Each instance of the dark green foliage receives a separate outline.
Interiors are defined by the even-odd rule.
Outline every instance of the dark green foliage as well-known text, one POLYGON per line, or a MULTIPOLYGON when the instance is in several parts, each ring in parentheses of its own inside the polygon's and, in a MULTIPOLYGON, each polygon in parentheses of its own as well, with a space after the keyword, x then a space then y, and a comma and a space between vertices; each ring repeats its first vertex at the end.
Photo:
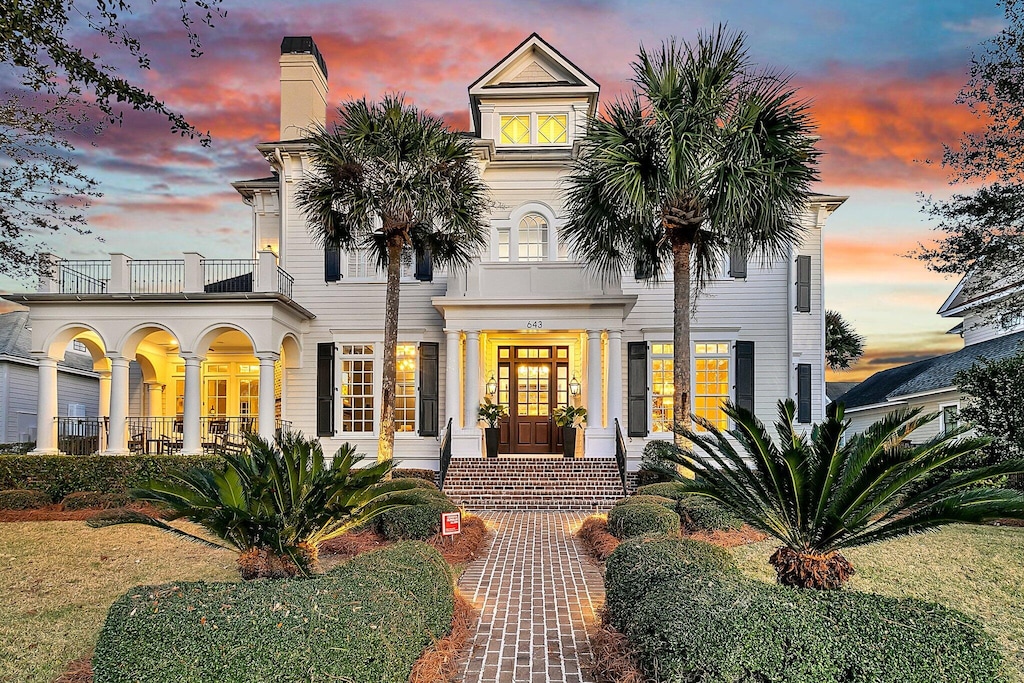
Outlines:
POLYGON ((654 495, 645 495, 640 494, 621 499, 615 502, 615 507, 624 505, 641 503, 661 505, 667 509, 672 510, 676 510, 676 501, 670 498, 654 495))
POLYGON ((97 508, 114 508, 126 506, 132 502, 131 496, 126 493, 111 493, 90 491, 70 493, 60 502, 65 510, 75 510, 97 508))
POLYGON ((182 583, 133 589, 113 603, 99 638, 93 661, 96 683, 180 683, 184 681, 287 683, 303 681, 336 681, 406 683, 415 660, 427 646, 450 631, 453 613, 453 576, 440 554, 425 544, 409 542, 364 554, 317 578, 233 583, 182 583))
POLYGON ((675 504, 675 510, 680 516, 682 528, 692 531, 731 531, 740 529, 744 521, 715 500, 703 496, 687 495, 678 500, 675 504))
POLYGON ((436 471, 430 469, 410 468, 395 468, 392 475, 397 478, 419 478, 436 484, 437 476, 436 471))
POLYGON ((672 499, 677 501, 689 495, 684 485, 677 482, 665 482, 642 486, 637 489, 637 495, 645 495, 658 496, 672 499))
POLYGON ((847 369, 863 355, 863 337, 857 334, 853 327, 836 311, 828 310, 825 317, 826 351, 826 361, 829 368, 835 371, 847 369))
POLYGON ((941 606, 912 599, 896 599, 849 591, 817 592, 771 585, 743 577, 726 552, 702 542, 665 540, 623 542, 606 563, 607 602, 611 623, 628 637, 641 664, 652 682, 751 683, 769 681, 776 683, 932 683, 945 680, 960 683, 994 683, 1004 680, 999 674, 1000 658, 990 639, 973 619, 941 606))
POLYGON ((70 493, 82 491, 126 492, 130 489, 141 486, 148 480, 162 476, 174 468, 190 469, 201 468, 212 470, 223 467, 223 458, 210 456, 145 456, 141 455, 121 456, 92 455, 88 456, 17 456, 0 455, 0 488, 23 488, 43 491, 55 500, 60 500, 70 493))
POLYGON ((53 502, 47 494, 41 491, 21 489, 12 489, 10 490, 0 490, 0 509, 13 510, 20 510, 35 509, 47 506, 53 502))
POLYGON ((413 490, 395 494, 393 500, 404 505, 384 512, 376 518, 375 525, 378 532, 389 540, 407 539, 425 540, 440 532, 440 515, 445 512, 456 512, 459 508, 438 490, 426 488, 417 488, 413 490))
POLYGON ((652 440, 647 443, 643 449, 641 463, 638 472, 638 485, 643 485, 661 482, 671 481, 675 473, 675 466, 664 459, 663 454, 667 452, 671 444, 662 440, 652 440))
POLYGON ((419 477, 407 476, 409 477, 396 477, 391 480, 392 484, 402 484, 412 488, 428 489, 436 491, 439 490, 436 484, 432 481, 419 477))
POLYGON ((608 531, 618 538, 623 539, 639 536, 672 535, 678 535, 680 531, 680 519, 678 514, 662 505, 654 503, 639 502, 614 507, 608 514, 608 531))
POLYGON ((955 380, 957 387, 968 396, 960 411, 961 421, 975 426, 977 433, 993 439, 973 460, 972 465, 986 465, 1024 457, 1024 377, 1024 350, 1013 356, 995 361, 983 360, 968 370, 957 374, 955 380))

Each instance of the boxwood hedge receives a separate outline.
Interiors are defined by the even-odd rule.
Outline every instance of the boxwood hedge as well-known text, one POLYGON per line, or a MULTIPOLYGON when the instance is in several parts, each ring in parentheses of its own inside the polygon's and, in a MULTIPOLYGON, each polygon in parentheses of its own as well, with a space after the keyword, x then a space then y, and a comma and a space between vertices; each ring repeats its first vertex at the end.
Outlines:
POLYGON ((654 495, 678 500, 688 495, 681 484, 674 482, 663 482, 639 486, 636 492, 637 495, 654 495))
POLYGON ((300 681, 335 681, 405 683, 417 658, 427 646, 450 631, 453 613, 453 575, 439 552, 422 543, 408 542, 359 556, 322 576, 311 579, 267 580, 237 583, 183 583, 134 588, 115 602, 110 609, 93 657, 94 683, 178 683, 186 681, 289 683, 300 681))
POLYGON ((897 599, 850 591, 820 592, 771 585, 743 577, 728 554, 714 546, 686 540, 658 539, 623 542, 606 563, 607 604, 612 625, 627 635, 640 662, 652 681, 699 681, 707 683, 746 683, 768 680, 779 683, 932 683, 938 681, 965 683, 1001 682, 1000 657, 978 624, 966 616, 942 606, 913 599, 897 599))
POLYGON ((679 514, 683 528, 692 531, 723 531, 738 530, 744 522, 728 509, 716 501, 704 496, 688 495, 679 499, 676 504, 675 510, 679 514))
POLYGON ((641 503, 650 503, 660 505, 670 510, 676 510, 677 501, 665 497, 653 495, 636 495, 618 500, 614 504, 615 508, 622 505, 641 503))
POLYGON ((92 491, 70 493, 62 499, 61 504, 65 510, 75 510, 97 508, 114 508, 129 505, 132 501, 131 496, 126 493, 112 493, 92 491))
POLYGON ((10 490, 0 490, 0 509, 13 510, 21 510, 36 509, 49 505, 53 502, 45 492, 23 489, 12 489, 10 490))
POLYGON ((639 536, 660 535, 666 534, 678 535, 680 531, 680 518, 676 513, 660 504, 645 502, 635 502, 614 507, 608 514, 608 528, 611 533, 618 538, 623 539, 639 536))
POLYGON ((376 531, 389 540, 405 539, 426 540, 440 531, 441 513, 458 511, 458 507, 436 488, 416 488, 395 496, 395 501, 408 504, 406 506, 395 508, 381 514, 374 521, 376 531))

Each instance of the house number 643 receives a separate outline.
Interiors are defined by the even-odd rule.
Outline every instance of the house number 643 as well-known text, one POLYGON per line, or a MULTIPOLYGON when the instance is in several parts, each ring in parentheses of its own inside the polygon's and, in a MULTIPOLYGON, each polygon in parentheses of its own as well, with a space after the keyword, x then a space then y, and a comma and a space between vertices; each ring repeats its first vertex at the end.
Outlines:
POLYGON ((532 320, 527 322, 527 326, 526 324, 527 329, 543 329, 543 321, 537 320, 532 320))

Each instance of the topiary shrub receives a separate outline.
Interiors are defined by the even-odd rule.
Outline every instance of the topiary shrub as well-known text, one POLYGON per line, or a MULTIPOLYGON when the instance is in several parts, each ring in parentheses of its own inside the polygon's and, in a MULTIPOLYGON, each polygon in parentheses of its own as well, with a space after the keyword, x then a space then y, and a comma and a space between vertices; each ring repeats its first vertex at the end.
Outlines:
POLYGON ((420 477, 415 477, 409 476, 407 477, 396 477, 392 479, 392 483, 405 483, 415 488, 439 491, 438 486, 433 482, 420 477))
POLYGON ((297 681, 373 681, 405 683, 421 651, 451 630, 454 602, 453 575, 440 553, 425 544, 410 542, 363 554, 316 578, 232 583, 193 582, 134 588, 112 604, 92 658, 95 683, 179 683, 183 681, 290 683, 297 681))
POLYGON ((660 504, 654 503, 638 502, 615 507, 608 513, 608 528, 611 533, 618 538, 623 539, 641 536, 661 535, 665 534, 678 535, 680 531, 680 518, 676 513, 660 504))
POLYGON ((20 510, 37 509, 52 504, 52 500, 44 492, 32 490, 20 489, 13 489, 11 490, 0 490, 0 509, 13 510, 20 510))
POLYGON ((684 497, 691 495, 686 491, 684 486, 676 482, 663 482, 637 487, 636 495, 652 495, 679 500, 684 497))
POLYGON ((613 504, 616 507, 623 505, 638 503, 647 503, 659 505, 674 511, 676 508, 677 502, 673 499, 660 496, 650 495, 636 495, 620 499, 613 504))
POLYGON ((416 478, 425 480, 436 485, 437 478, 437 474, 434 470, 417 468, 397 468, 393 470, 393 476, 401 478, 416 478))
POLYGON ((675 509, 680 517, 682 527, 689 531, 735 531, 742 527, 743 521, 728 509, 716 501, 705 496, 687 495, 675 502, 675 509))
POLYGON ((738 683, 770 680, 777 683, 863 682, 880 683, 931 683, 937 681, 988 683, 1005 680, 1000 675, 1000 657, 978 623, 956 611, 915 599, 897 599, 850 591, 809 591, 768 584, 744 577, 724 550, 700 542, 666 539, 623 542, 607 560, 605 580, 610 623, 628 637, 638 660, 651 680, 738 683))
POLYGON ((96 508, 107 509, 128 506, 132 501, 131 496, 125 493, 112 493, 88 491, 71 493, 65 496, 61 503, 65 510, 76 510, 96 508))
POLYGON ((456 512, 459 508, 439 491, 427 488, 417 488, 407 492, 403 492, 395 495, 391 500, 407 505, 383 512, 375 518, 374 524, 377 531, 388 540, 404 539, 423 540, 430 538, 439 532, 442 512, 456 512))

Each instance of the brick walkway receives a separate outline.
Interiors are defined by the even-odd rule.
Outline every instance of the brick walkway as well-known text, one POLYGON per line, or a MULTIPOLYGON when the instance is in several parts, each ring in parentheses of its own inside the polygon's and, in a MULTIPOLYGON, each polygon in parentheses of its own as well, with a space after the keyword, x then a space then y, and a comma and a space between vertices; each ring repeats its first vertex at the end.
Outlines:
POLYGON ((598 568, 583 555, 571 533, 587 515, 581 512, 488 512, 480 514, 495 528, 495 535, 486 558, 471 563, 459 581, 459 588, 480 612, 476 637, 459 681, 466 683, 588 683, 594 680, 584 668, 589 661, 590 651, 586 628, 595 622, 595 611, 604 601, 603 582, 598 568))

